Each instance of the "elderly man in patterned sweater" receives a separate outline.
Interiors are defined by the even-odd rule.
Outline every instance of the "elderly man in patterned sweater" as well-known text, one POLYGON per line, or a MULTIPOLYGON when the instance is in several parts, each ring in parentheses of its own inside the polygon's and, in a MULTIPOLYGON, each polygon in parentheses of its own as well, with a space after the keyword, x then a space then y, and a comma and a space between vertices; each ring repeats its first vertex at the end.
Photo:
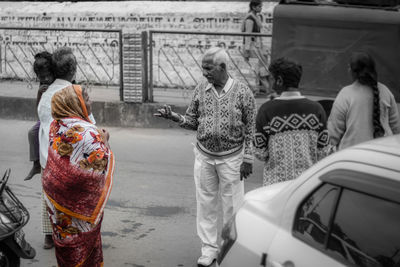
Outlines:
POLYGON ((179 123, 181 127, 197 131, 197 142, 194 148, 195 159, 194 170, 194 177, 196 188, 197 210, 197 232, 202 242, 201 256, 198 260, 198 266, 211 266, 216 259, 219 248, 217 242, 218 195, 221 194, 224 224, 228 221, 242 202, 244 193, 243 178, 247 178, 252 172, 253 154, 252 144, 254 134, 255 112, 255 101, 252 91, 244 84, 231 78, 227 72, 228 56, 224 49, 217 47, 207 50, 202 61, 203 74, 206 79, 198 84, 194 91, 193 97, 185 115, 179 114, 171 111, 171 107, 167 105, 158 111, 155 116, 167 118, 179 123))
POLYGON ((301 95, 298 88, 302 73, 302 67, 294 62, 281 58, 271 63, 269 67, 270 75, 270 83, 277 92, 282 94, 273 100, 264 103, 259 109, 256 120, 255 149, 255 156, 261 160, 265 161, 263 179, 263 185, 269 185, 278 182, 294 179, 316 162, 327 154, 328 148, 327 118, 324 109, 319 103, 308 99, 301 95))

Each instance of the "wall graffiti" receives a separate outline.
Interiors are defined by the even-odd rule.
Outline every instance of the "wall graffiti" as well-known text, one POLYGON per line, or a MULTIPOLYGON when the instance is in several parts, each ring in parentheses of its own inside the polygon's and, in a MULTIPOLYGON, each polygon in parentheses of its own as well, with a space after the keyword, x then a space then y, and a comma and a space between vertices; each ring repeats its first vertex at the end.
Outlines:
MULTIPOLYGON (((137 33, 151 29, 196 31, 209 32, 240 32, 242 21, 248 9, 248 3, 238 2, 233 2, 228 5, 222 5, 217 2, 170 2, 166 1, 161 5, 154 2, 141 2, 135 1, 117 5, 105 2, 96 3, 95 7, 89 3, 60 3, 56 6, 45 2, 31 3, 8 3, 9 7, 4 3, 0 2, 0 26, 10 27, 57 28, 61 30, 27 30, 0 30, 0 78, 12 78, 29 75, 33 75, 31 68, 34 53, 43 50, 53 51, 60 46, 69 46, 73 48, 79 62, 78 76, 83 80, 94 81, 98 83, 117 84, 119 80, 118 37, 112 33, 91 31, 73 32, 68 32, 61 29, 121 29, 125 32, 137 33), (20 66, 27 66, 25 71, 20 66)), ((242 43, 242 37, 222 36, 186 35, 170 36, 159 34, 154 38, 154 61, 158 64, 155 68, 155 73, 160 73, 155 78, 156 85, 162 86, 174 79, 174 84, 192 86, 194 81, 194 74, 187 74, 188 70, 199 76, 198 67, 198 61, 205 49, 215 45, 223 46, 228 50, 236 62, 245 72, 252 73, 251 66, 242 61, 241 53, 242 43), (170 63, 182 66, 182 78, 177 77, 170 63)), ((264 3, 262 33, 271 33, 273 8, 277 3, 264 3)), ((269 38, 263 38, 267 48, 270 43, 269 38)))
MULTIPOLYGON (((214 14, 212 17, 207 14, 192 14, 149 14, 145 16, 141 16, 137 14, 127 14, 123 16, 95 15, 47 15, 28 16, 21 14, 0 16, 0 25, 6 26, 10 25, 24 27, 55 27, 66 28, 70 27, 77 28, 98 28, 111 29, 128 28, 136 30, 158 29, 181 30, 207 30, 214 31, 223 30, 240 31, 240 28, 244 14, 214 14)), ((272 13, 264 13, 264 27, 266 33, 271 33, 272 13)))

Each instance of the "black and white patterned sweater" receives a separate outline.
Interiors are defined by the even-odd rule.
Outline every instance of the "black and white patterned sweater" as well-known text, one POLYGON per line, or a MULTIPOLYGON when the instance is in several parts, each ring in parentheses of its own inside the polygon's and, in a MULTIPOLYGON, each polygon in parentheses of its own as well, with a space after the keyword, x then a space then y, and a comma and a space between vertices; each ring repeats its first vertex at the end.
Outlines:
POLYGON ((263 184, 267 185, 283 181, 294 179, 328 153, 328 147, 329 141, 326 123, 327 123, 326 113, 320 104, 301 96, 299 92, 284 92, 281 96, 271 101, 264 103, 259 109, 256 120, 255 147, 255 154, 257 158, 265 161, 263 180, 263 184))
POLYGON ((212 85, 205 80, 199 83, 194 91, 192 99, 188 107, 184 117, 184 121, 180 126, 188 129, 197 130, 197 146, 202 152, 215 157, 223 157, 233 155, 244 148, 244 161, 253 163, 253 145, 255 118, 256 111, 255 104, 255 100, 251 89, 241 82, 229 78, 225 86, 220 95, 215 91, 212 85))

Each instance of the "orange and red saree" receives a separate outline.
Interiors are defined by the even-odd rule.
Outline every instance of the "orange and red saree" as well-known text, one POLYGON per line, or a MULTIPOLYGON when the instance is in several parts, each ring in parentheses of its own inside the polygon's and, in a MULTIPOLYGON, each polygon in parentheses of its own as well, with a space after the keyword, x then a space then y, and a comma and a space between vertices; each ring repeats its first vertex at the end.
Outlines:
MULTIPOLYGON (((68 89, 64 89, 52 100, 60 105, 53 105, 53 116, 57 119, 52 122, 50 129, 50 143, 47 162, 42 179, 49 216, 53 226, 53 238, 55 245, 58 267, 70 267, 74 266, 87 267, 97 267, 103 265, 103 260, 100 227, 104 208, 112 188, 114 165, 113 153, 103 138, 101 131, 87 119, 87 115, 82 117, 78 112, 76 117, 58 118, 60 107, 67 105, 77 109, 74 103, 76 97, 75 92, 68 89), (74 101, 70 101, 71 97, 74 101)), ((64 107, 63 111, 69 109, 64 107)))

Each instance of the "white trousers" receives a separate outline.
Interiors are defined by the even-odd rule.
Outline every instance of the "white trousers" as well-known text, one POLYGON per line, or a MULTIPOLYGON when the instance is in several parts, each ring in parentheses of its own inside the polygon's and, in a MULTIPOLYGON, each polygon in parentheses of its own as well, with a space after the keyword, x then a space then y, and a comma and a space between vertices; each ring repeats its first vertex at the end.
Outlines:
POLYGON ((209 257, 216 257, 219 247, 217 243, 218 233, 217 226, 218 214, 218 203, 219 195, 221 196, 223 216, 223 225, 227 222, 242 204, 244 196, 244 186, 243 181, 240 181, 240 167, 243 161, 243 152, 228 158, 220 159, 209 157, 201 153, 196 146, 194 149, 195 158, 194 171, 194 177, 196 189, 197 211, 197 233, 202 242, 202 256, 209 257))

